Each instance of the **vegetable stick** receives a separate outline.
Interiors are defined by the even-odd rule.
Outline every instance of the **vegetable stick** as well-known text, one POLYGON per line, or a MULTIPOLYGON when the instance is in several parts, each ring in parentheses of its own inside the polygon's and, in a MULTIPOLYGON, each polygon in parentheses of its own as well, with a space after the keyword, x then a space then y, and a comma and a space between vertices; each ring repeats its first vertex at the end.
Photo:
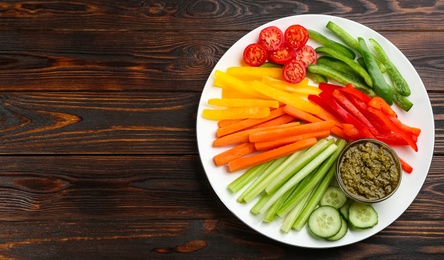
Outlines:
POLYGON ((223 165, 233 160, 252 153, 256 151, 255 146, 253 143, 246 142, 238 145, 218 154, 213 157, 213 160, 216 165, 219 166, 223 165))
POLYGON ((247 98, 245 99, 252 98, 257 98, 254 96, 248 95, 238 91, 232 88, 228 87, 223 87, 222 89, 221 98, 247 98))
POLYGON ((267 129, 260 131, 249 134, 249 142, 257 142, 268 141, 286 137, 286 136, 299 134, 303 134, 316 131, 329 130, 334 126, 334 121, 324 121, 304 124, 292 127, 288 127, 275 129, 270 129, 272 130, 267 129))
POLYGON ((255 180, 259 178, 265 171, 274 161, 271 161, 266 163, 257 165, 253 167, 252 167, 229 184, 227 188, 228 188, 230 192, 235 193, 239 191, 247 185, 253 180, 255 180))
POLYGON ((255 98, 266 99, 271 99, 268 97, 258 92, 251 87, 250 84, 238 78, 228 74, 219 70, 216 70, 214 74, 214 75, 218 81, 220 81, 223 85, 236 90, 244 94, 255 97, 255 98))
POLYGON ((280 68, 272 68, 244 66, 237 67, 228 67, 226 71, 227 74, 231 75, 243 80, 259 80, 264 76, 270 77, 272 78, 281 79, 282 77, 282 69, 280 68))
POLYGON ((269 126, 286 124, 292 122, 296 120, 297 119, 293 116, 288 114, 285 114, 278 117, 260 124, 253 126, 247 129, 255 129, 269 126))
POLYGON ((235 107, 224 109, 204 109, 202 112, 202 116, 207 119, 211 120, 234 119, 255 118, 253 119, 267 118, 270 114, 270 107, 253 107, 247 106, 245 107, 235 107))
POLYGON ((277 190, 273 193, 271 193, 271 198, 263 206, 259 211, 262 215, 276 200, 295 185, 299 183, 309 174, 325 161, 329 156, 335 152, 337 148, 337 144, 331 144, 315 158, 294 175, 283 185, 277 190))
POLYGON ((335 118, 329 113, 319 106, 308 101, 286 92, 272 87, 261 82, 257 81, 253 81, 251 85, 253 89, 271 98, 279 101, 287 105, 290 105, 299 109, 303 111, 311 113, 323 119, 328 120, 334 120, 335 118))
POLYGON ((279 102, 274 100, 252 99, 245 99, 225 98, 211 98, 207 101, 209 105, 217 106, 232 107, 257 106, 261 107, 259 106, 274 108, 278 108, 279 106, 279 102))
POLYGON ((234 123, 238 122, 242 120, 246 120, 244 119, 225 119, 218 121, 218 127, 221 127, 233 124, 234 123))
MULTIPOLYGON (((248 129, 237 132, 227 135, 218 138, 213 141, 213 145, 214 147, 218 147, 236 144, 246 142, 250 141, 249 140, 249 134, 262 130, 267 129, 271 130, 272 129, 276 129, 282 127, 290 127, 295 126, 300 124, 300 122, 294 122, 285 124, 283 123, 279 125, 279 121, 275 121, 276 125, 268 125, 260 128, 248 129)), ((267 121, 263 124, 268 123, 267 121)))
MULTIPOLYGON (((323 120, 310 114, 295 108, 288 105, 284 107, 284 111, 289 114, 299 119, 310 123, 319 122, 323 121, 323 120)), ((335 126, 331 129, 330 130, 332 133, 344 139, 346 138, 346 136, 341 128, 342 128, 342 124, 337 122, 335 122, 335 126)))
POLYGON ((268 141, 258 142, 254 143, 256 150, 260 151, 273 149, 278 147, 284 145, 295 142, 301 140, 313 137, 316 138, 325 138, 329 136, 331 131, 327 130, 323 130, 325 131, 316 131, 304 134, 299 134, 285 137, 268 141))
POLYGON ((284 109, 282 106, 281 108, 275 109, 271 111, 270 112, 269 116, 262 118, 252 119, 254 118, 244 120, 237 123, 226 126, 227 127, 218 128, 216 132, 217 137, 221 137, 253 126, 267 121, 273 119, 282 115, 285 114, 284 109))
POLYGON ((290 154, 308 147, 313 145, 317 142, 317 138, 310 138, 303 140, 271 150, 263 152, 249 156, 236 159, 228 163, 229 171, 232 172, 238 171, 247 168, 276 159, 282 156, 290 154))
POLYGON ((406 162, 406 161, 401 158, 399 158, 401 164, 401 168, 406 172, 410 174, 412 173, 413 169, 411 165, 406 162))

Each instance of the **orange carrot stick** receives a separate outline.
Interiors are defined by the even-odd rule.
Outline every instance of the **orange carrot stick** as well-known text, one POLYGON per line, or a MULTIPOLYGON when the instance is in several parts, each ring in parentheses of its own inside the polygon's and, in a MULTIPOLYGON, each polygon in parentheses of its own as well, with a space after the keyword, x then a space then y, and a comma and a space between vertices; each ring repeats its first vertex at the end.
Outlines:
MULTIPOLYGON (((323 120, 308 113, 288 105, 284 107, 284 111, 289 114, 297 118, 306 122, 314 123, 315 122, 319 122, 323 121, 323 120)), ((346 139, 346 135, 342 129, 342 124, 335 122, 335 125, 330 131, 334 134, 341 138, 346 139)))
POLYGON ((317 131, 330 130, 334 126, 335 122, 330 120, 328 121, 324 121, 312 123, 303 124, 298 126, 282 128, 275 129, 269 130, 264 130, 252 133, 249 136, 249 142, 258 142, 274 140, 284 138, 288 136, 300 134, 304 134, 317 131))
POLYGON ((218 122, 218 127, 222 127, 233 124, 234 123, 235 123, 246 119, 224 119, 219 121, 218 122))
POLYGON ((295 152, 313 145, 317 143, 317 138, 309 138, 307 139, 301 140, 294 143, 290 144, 274 149, 262 152, 249 156, 243 157, 233 160, 228 163, 228 168, 230 172, 234 172, 276 159, 281 157, 295 152))
POLYGON ((253 143, 246 142, 236 146, 230 149, 216 155, 213 158, 214 163, 218 166, 228 163, 233 160, 252 153, 256 151, 255 146, 253 143))
POLYGON ((327 130, 312 132, 305 134, 301 134, 290 136, 283 138, 267 141, 254 143, 255 145, 256 150, 262 150, 260 151, 273 149, 287 144, 296 142, 297 141, 314 137, 315 138, 324 138, 329 136, 331 131, 327 130))
POLYGON ((213 145, 214 147, 218 147, 237 144, 247 142, 249 141, 249 135, 252 133, 263 130, 268 129, 268 130, 280 128, 285 127, 292 127, 300 124, 300 122, 293 122, 285 124, 278 125, 279 121, 275 121, 276 125, 268 125, 260 128, 248 129, 237 132, 217 138, 213 141, 213 145))
POLYGON ((262 118, 252 118, 246 119, 230 125, 223 127, 217 129, 216 133, 217 137, 221 137, 253 126, 270 120, 285 114, 284 109, 284 107, 281 107, 270 111, 270 115, 262 118))
POLYGON ((295 117, 288 114, 284 114, 276 118, 254 126, 253 126, 248 129, 255 129, 269 126, 286 124, 291 122, 295 121, 296 118, 295 117))

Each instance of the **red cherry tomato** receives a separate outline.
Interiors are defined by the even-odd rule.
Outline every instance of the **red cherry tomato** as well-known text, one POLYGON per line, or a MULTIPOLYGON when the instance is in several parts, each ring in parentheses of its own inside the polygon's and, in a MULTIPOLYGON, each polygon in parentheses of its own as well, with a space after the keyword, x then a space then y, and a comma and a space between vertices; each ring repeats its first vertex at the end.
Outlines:
POLYGON ((254 43, 249 45, 244 49, 243 55, 243 59, 244 61, 247 65, 256 67, 261 65, 265 63, 268 57, 268 53, 266 49, 262 44, 254 43))
POLYGON ((283 33, 278 27, 274 26, 270 26, 261 30, 261 31, 259 35, 259 43, 265 46, 265 48, 269 51, 274 51, 278 49, 282 44, 284 40, 284 36, 283 33))
POLYGON ((306 68, 302 62, 293 59, 289 62, 284 65, 282 74, 284 79, 288 82, 294 84, 301 82, 306 76, 306 68))
POLYGON ((307 68, 309 64, 310 65, 316 63, 317 59, 317 54, 314 48, 309 45, 305 45, 295 52, 295 59, 301 61, 307 68))
POLYGON ((285 31, 284 35, 285 43, 291 47, 295 48, 297 50, 299 49, 307 43, 309 37, 308 30, 304 27, 298 24, 296 24, 288 27, 285 31))
POLYGON ((286 45, 282 45, 278 50, 271 52, 269 56, 272 62, 283 65, 284 64, 295 58, 295 53, 294 49, 286 45))

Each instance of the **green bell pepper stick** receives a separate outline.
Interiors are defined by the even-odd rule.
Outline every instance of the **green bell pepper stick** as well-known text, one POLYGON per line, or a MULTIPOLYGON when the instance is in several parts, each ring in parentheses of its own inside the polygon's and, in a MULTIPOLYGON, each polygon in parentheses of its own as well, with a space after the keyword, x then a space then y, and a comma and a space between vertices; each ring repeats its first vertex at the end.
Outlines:
POLYGON ((335 81, 344 85, 351 83, 355 86, 355 88, 361 91, 370 96, 376 96, 374 90, 365 84, 362 79, 354 76, 337 70, 329 66, 322 64, 313 64, 308 66, 307 71, 313 73, 319 74, 324 76, 335 81))
POLYGON ((369 40, 381 60, 387 68, 387 73, 393 84, 393 86, 398 93, 404 96, 408 96, 412 93, 408 84, 397 68, 389 58, 388 56, 382 47, 375 39, 371 38, 369 40))
POLYGON ((317 60, 316 64, 322 64, 333 68, 339 71, 352 75, 356 77, 360 77, 360 75, 348 65, 345 63, 335 58, 328 56, 320 56, 317 60))
MULTIPOLYGON (((357 39, 355 38, 346 31, 343 28, 331 21, 329 21, 326 26, 326 28, 332 32, 339 38, 348 46, 352 48, 356 51, 362 55, 360 46, 357 39)), ((378 59, 372 54, 374 57, 382 73, 386 72, 387 68, 383 62, 378 59)))
POLYGON ((332 57, 333 57, 342 61, 348 65, 360 75, 364 80, 368 86, 372 87, 373 83, 371 78, 368 72, 361 66, 352 59, 349 58, 337 51, 328 47, 318 47, 317 49, 316 47, 316 52, 321 53, 325 53, 332 57))
POLYGON ((376 94, 385 100, 389 105, 393 105, 393 91, 390 85, 386 81, 381 71, 377 65, 366 44, 364 39, 362 37, 358 37, 358 41, 360 45, 361 50, 361 54, 363 58, 367 68, 367 70, 373 82, 373 88, 376 94))
POLYGON ((316 41, 324 46, 334 49, 339 52, 352 59, 356 59, 356 53, 352 50, 346 46, 342 44, 332 40, 326 37, 320 33, 310 29, 308 29, 309 34, 309 38, 310 38, 316 41))

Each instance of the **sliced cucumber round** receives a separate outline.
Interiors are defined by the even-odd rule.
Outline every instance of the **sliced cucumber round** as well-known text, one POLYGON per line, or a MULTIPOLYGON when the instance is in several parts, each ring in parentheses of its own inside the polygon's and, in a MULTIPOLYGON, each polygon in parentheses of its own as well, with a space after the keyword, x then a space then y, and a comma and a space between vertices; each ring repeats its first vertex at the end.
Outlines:
POLYGON ((344 192, 338 187, 334 186, 329 186, 323 195, 320 201, 320 205, 323 206, 331 206, 337 209, 341 208, 346 202, 347 198, 344 192))
POLYGON ((331 241, 336 241, 344 237, 348 231, 348 225, 345 219, 343 218, 341 218, 342 222, 341 229, 336 234, 331 237, 326 238, 326 240, 331 241))
POLYGON ((349 221, 353 228, 360 229, 367 229, 375 226, 378 222, 378 215, 376 211, 372 206, 371 204, 366 204, 353 201, 354 202, 350 205, 349 212, 349 221))
POLYGON ((310 215, 308 221, 308 227, 311 232, 315 235, 321 238, 326 238, 331 237, 335 235, 340 231, 342 224, 342 218, 339 212, 336 208, 329 206, 320 206, 313 211, 310 215))
POLYGON ((348 221, 349 219, 349 208, 352 202, 351 198, 350 200, 349 198, 346 203, 339 209, 340 213, 345 220, 348 221))

